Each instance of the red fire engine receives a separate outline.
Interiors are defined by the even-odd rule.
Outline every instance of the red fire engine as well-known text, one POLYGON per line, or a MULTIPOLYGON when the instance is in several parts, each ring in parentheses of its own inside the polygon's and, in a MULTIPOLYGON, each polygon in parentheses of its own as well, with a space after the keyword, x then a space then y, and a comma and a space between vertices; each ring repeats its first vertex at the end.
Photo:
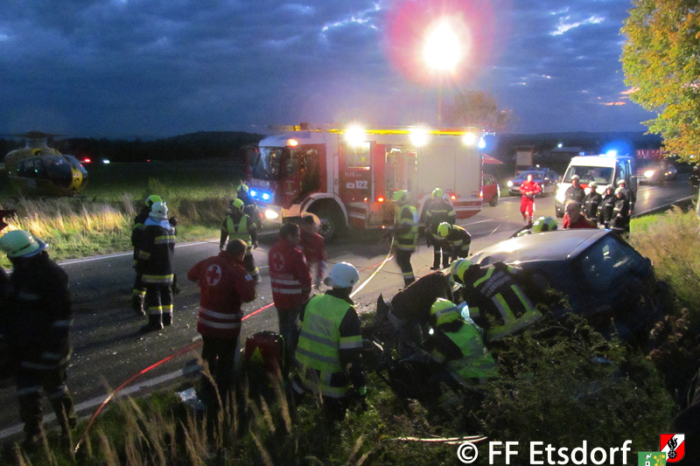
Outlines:
POLYGON ((321 219, 320 233, 328 240, 347 225, 357 228, 379 228, 393 224, 394 209, 390 202, 392 191, 407 189, 423 218, 424 205, 435 187, 442 188, 454 206, 458 219, 465 219, 478 213, 482 207, 481 189, 482 157, 477 147, 482 137, 482 130, 433 130, 418 128, 384 128, 362 129, 356 126, 345 129, 313 129, 305 126, 289 127, 285 133, 267 137, 260 141, 258 148, 249 151, 247 179, 250 187, 249 193, 259 206, 267 221, 278 222, 299 217, 309 211, 321 219))

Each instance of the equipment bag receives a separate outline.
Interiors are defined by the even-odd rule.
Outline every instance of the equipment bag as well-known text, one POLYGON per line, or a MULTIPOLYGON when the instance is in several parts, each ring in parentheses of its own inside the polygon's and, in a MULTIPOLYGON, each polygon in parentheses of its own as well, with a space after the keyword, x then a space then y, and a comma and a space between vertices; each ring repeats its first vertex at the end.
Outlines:
POLYGON ((285 358, 285 346, 283 337, 277 333, 270 331, 265 331, 254 334, 246 339, 245 350, 245 362, 248 367, 255 366, 263 367, 270 372, 276 372, 278 368, 283 371, 285 358))

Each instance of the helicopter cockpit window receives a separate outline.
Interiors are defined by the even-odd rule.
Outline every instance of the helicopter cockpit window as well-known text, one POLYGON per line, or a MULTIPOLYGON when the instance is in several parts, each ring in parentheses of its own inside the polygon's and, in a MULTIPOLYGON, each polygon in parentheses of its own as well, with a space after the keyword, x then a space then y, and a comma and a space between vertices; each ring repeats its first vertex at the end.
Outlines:
POLYGON ((47 177, 45 168, 40 157, 35 158, 27 159, 20 161, 17 165, 17 172, 18 176, 28 178, 40 179, 44 179, 47 177))
POLYGON ((42 159, 46 170, 47 179, 48 178, 57 185, 67 188, 72 184, 72 174, 71 165, 63 157, 57 156, 47 156, 42 159))

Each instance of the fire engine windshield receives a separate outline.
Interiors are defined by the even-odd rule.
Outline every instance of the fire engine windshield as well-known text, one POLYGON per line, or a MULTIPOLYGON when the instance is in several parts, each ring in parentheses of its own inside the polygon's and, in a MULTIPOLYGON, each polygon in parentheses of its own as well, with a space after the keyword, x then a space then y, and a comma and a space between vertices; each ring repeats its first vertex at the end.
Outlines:
POLYGON ((280 169, 283 152, 283 148, 260 147, 257 155, 257 159, 251 165, 253 178, 257 179, 270 181, 278 179, 280 174, 280 169))

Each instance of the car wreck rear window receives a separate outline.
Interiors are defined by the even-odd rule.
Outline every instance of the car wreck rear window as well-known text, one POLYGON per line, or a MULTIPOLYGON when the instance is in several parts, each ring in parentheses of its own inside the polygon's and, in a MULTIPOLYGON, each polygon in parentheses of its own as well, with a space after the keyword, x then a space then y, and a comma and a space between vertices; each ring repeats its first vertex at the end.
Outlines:
POLYGON ((644 258, 630 246, 612 235, 607 235, 585 251, 577 259, 578 263, 576 267, 581 273, 591 288, 602 292, 607 291, 619 285, 628 273, 643 266, 644 258))

